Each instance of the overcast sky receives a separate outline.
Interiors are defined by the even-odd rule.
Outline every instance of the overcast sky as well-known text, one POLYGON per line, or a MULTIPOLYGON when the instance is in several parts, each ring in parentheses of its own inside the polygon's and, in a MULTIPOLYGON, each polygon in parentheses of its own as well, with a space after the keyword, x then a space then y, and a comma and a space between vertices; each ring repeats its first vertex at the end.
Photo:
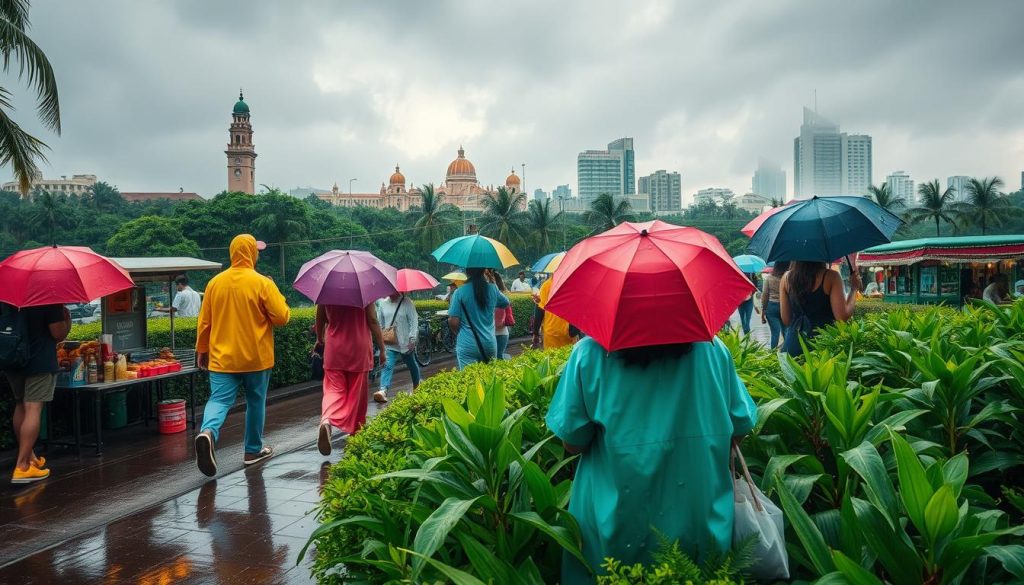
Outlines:
MULTIPOLYGON (((354 191, 377 191, 397 161, 413 184, 439 183, 461 142, 484 184, 501 184, 511 168, 526 163, 526 190, 568 182, 576 192, 576 154, 623 136, 635 137, 637 177, 660 168, 682 172, 684 203, 699 187, 722 186, 746 193, 759 155, 780 162, 792 193, 793 140, 816 88, 819 111, 849 132, 869 133, 874 139, 874 182, 901 168, 918 181, 955 174, 1003 176, 1010 190, 1019 189, 1024 162, 1024 2, 822 1, 633 2, 593 0, 574 2, 356 2, 184 0, 155 2, 123 1, 37 1, 32 9, 32 36, 47 52, 59 80, 64 134, 39 133, 52 147, 46 177, 90 172, 126 191, 195 191, 207 197, 225 189, 227 129, 239 86, 251 107, 257 153, 257 183, 280 187, 347 185, 355 177, 354 191)), ((21 90, 16 118, 36 130, 28 92, 21 90)))

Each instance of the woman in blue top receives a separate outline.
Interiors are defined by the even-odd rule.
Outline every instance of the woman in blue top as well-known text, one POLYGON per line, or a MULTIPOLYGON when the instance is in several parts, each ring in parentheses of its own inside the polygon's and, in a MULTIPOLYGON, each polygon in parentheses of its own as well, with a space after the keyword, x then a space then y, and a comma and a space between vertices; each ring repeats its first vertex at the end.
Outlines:
POLYGON ((494 309, 509 307, 509 301, 487 277, 486 268, 467 268, 466 272, 468 279, 467 283, 459 288, 452 294, 449 310, 449 325, 453 333, 457 334, 456 345, 457 366, 459 370, 470 364, 480 361, 487 362, 494 358, 497 352, 497 345, 494 327, 494 309))
MULTIPOLYGON (((588 336, 574 346, 545 419, 550 430, 564 442, 568 451, 581 453, 568 508, 580 525, 584 555, 591 569, 602 575, 604 558, 612 557, 626 565, 651 562, 658 548, 658 532, 679 543, 681 550, 696 559, 730 550, 734 509, 729 464, 731 442, 750 432, 756 422, 756 407, 736 371, 729 352, 721 341, 646 346, 609 352, 588 336)), ((570 554, 564 554, 561 584, 566 585, 594 583, 594 576, 570 554)))

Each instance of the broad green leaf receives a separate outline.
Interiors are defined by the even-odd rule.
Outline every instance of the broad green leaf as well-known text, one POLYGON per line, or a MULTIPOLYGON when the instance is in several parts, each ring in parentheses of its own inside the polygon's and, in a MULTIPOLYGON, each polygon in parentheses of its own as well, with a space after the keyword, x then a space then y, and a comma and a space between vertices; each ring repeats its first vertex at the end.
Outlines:
POLYGON ((401 549, 403 552, 407 552, 415 557, 413 565, 418 561, 422 564, 424 562, 428 563, 447 577, 456 585, 488 585, 487 583, 465 572, 444 563, 411 550, 401 549))
POLYGON ((504 386, 500 381, 494 380, 484 389, 485 392, 482 405, 477 413, 477 422, 488 427, 497 427, 501 423, 505 410, 506 406, 504 386))
POLYGON ((417 554, 422 556, 414 560, 412 568, 412 577, 414 581, 423 567, 423 559, 429 559, 443 543, 451 530, 456 525, 479 498, 475 498, 468 500, 461 500, 453 498, 448 498, 428 517, 418 529, 413 544, 413 549, 417 554))
POLYGON ((876 577, 869 571, 864 568, 839 551, 833 551, 833 559, 837 568, 847 579, 851 585, 884 585, 882 581, 876 577))
POLYGON ((545 585, 541 574, 537 566, 532 557, 528 557, 518 566, 517 573, 524 585, 545 585))
POLYGON ((446 442, 450 450, 455 452, 461 460, 461 462, 480 475, 486 475, 487 471, 483 454, 479 451, 460 426, 457 425, 446 417, 442 422, 446 432, 446 442))
POLYGON ((447 417, 453 422, 464 429, 468 428, 468 426, 473 420, 473 416, 471 415, 456 402, 448 398, 442 398, 441 403, 447 417))
POLYGON ((381 527, 383 523, 379 519, 364 515, 353 516, 323 524, 314 531, 300 551, 296 563, 297 566, 303 559, 310 545, 323 536, 343 526, 351 524, 360 525, 368 528, 372 531, 381 527))
POLYGON ((580 549, 580 544, 571 534, 568 529, 558 526, 553 526, 547 522, 535 512, 531 511, 508 514, 510 517, 524 523, 537 529, 546 534, 557 542, 561 547, 579 560, 584 566, 590 568, 580 549))
POLYGON ((907 441, 897 434, 891 431, 890 435, 896 458, 900 491, 900 495, 909 518, 922 534, 926 530, 924 520, 925 509, 934 492, 923 467, 917 455, 907 441))
POLYGON ((1023 582, 1024 582, 1024 546, 1015 544, 1013 545, 989 546, 985 548, 985 552, 1000 562, 1004 570, 1010 573, 1023 582))
POLYGON ((480 415, 480 409, 483 403, 486 392, 482 380, 478 380, 468 388, 466 392, 467 396, 466 400, 469 413, 475 418, 480 415))
POLYGON ((949 485, 944 485, 936 491, 928 503, 925 510, 925 536, 932 547, 940 539, 945 537, 956 527, 959 517, 959 513, 953 492, 953 488, 949 485))
POLYGON ((474 575, 482 578, 489 583, 513 583, 517 581, 515 569, 507 562, 499 558, 486 546, 482 544, 475 538, 469 534, 459 532, 457 536, 459 542, 466 554, 472 567, 474 575))
POLYGON ((773 398, 758 405, 757 410, 757 422, 754 430, 754 434, 760 434, 761 429, 764 427, 768 420, 777 410, 792 400, 791 398, 773 398))
POLYGON ((961 575, 977 557, 984 553, 985 548, 991 545, 999 538, 1010 535, 1019 536, 1024 534, 1024 527, 1019 526, 1011 528, 991 531, 976 535, 957 538, 948 543, 943 549, 937 563, 944 568, 944 578, 950 581, 961 575))
POLYGON ((786 518, 792 526, 819 576, 824 575, 835 570, 835 566, 828 548, 821 533, 811 519, 796 500, 783 481, 777 481, 776 486, 786 518))
POLYGON ((969 461, 966 453, 961 453, 945 461, 942 467, 944 479, 953 489, 953 494, 955 498, 959 498, 964 485, 968 477, 969 471, 969 461))
POLYGON ((841 457, 861 478, 864 482, 866 494, 869 500, 877 506, 889 523, 893 525, 893 519, 890 515, 890 511, 896 511, 896 496, 890 478, 880 454, 872 443, 865 441, 855 448, 842 453, 841 457))
POLYGON ((533 498, 536 510, 542 514, 549 508, 556 504, 556 499, 553 486, 552 486, 549 478, 537 464, 531 461, 522 462, 524 474, 530 493, 533 498))
POLYGON ((783 471, 791 465, 809 456, 806 455, 783 454, 772 456, 765 467, 764 475, 762 476, 761 489, 767 491, 773 486, 777 476, 781 476, 783 471))
POLYGON ((899 524, 894 527, 878 508, 867 501, 856 498, 851 499, 858 522, 856 526, 868 547, 878 558, 888 573, 894 585, 920 585, 923 568, 923 564, 917 552, 899 524))

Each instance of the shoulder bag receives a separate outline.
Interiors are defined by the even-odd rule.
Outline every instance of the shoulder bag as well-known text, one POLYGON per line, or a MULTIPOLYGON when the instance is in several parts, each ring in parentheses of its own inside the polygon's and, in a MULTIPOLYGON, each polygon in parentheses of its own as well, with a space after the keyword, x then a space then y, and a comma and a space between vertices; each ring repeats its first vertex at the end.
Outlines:
POLYGON ((395 323, 402 305, 406 297, 403 294, 396 308, 389 326, 382 331, 382 335, 385 345, 398 345, 398 341, 397 332, 395 327, 395 323))
POLYGON ((468 326, 471 332, 483 361, 485 364, 490 362, 492 358, 485 350, 481 340, 465 308, 464 304, 460 300, 460 306, 462 309, 463 316, 466 320, 468 326))

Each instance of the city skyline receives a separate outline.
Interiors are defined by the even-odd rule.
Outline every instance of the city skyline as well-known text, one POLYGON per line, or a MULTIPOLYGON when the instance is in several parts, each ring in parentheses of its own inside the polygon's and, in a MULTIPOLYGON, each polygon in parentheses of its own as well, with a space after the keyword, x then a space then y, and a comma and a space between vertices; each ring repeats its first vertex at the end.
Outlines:
POLYGON ((369 190, 396 161, 416 185, 443 180, 437 173, 461 142, 471 149, 482 177, 501 177, 526 162, 526 190, 575 182, 575 154, 621 135, 636 141, 635 177, 668 168, 682 172, 684 206, 698 189, 717 184, 745 193, 759 156, 782 162, 787 171, 801 107, 818 95, 818 111, 846 128, 873 136, 874 183, 892 169, 903 169, 919 182, 959 174, 1003 177, 1011 191, 1024 165, 1024 122, 1015 114, 1020 76, 1012 58, 1024 43, 1012 28, 1024 7, 1010 2, 970 7, 951 2, 930 4, 928 11, 877 3, 843 6, 844 28, 822 26, 835 18, 829 5, 702 7, 692 4, 648 3, 623 15, 619 4, 597 4, 583 15, 579 4, 479 8, 459 1, 425 6, 337 6, 324 2, 303 3, 291 8, 235 3, 126 4, 102 1, 88 6, 68 3, 33 5, 33 37, 53 61, 63 99, 64 133, 59 138, 39 129, 31 114, 31 93, 16 94, 16 120, 50 145, 44 176, 95 174, 127 191, 190 191, 209 196, 223 190, 224 99, 243 87, 253 110, 260 165, 256 182, 287 191, 301 185, 325 186, 357 178, 356 187, 369 190), (953 46, 924 31, 982 17, 994 23, 989 34, 968 46, 953 46), (927 97, 866 91, 899 72, 914 86, 942 88, 927 97), (496 23, 538 39, 525 49, 489 38, 496 23), (440 33, 432 40, 389 32, 413 19, 440 33), (132 22, 161 22, 156 32, 126 25, 132 22), (696 15, 702 35, 665 35, 668 30, 694 31, 696 15), (590 40, 588 30, 607 27, 612 34, 590 40), (724 32, 741 41, 727 46, 715 41, 724 32), (284 35, 289 43, 252 42, 284 35), (886 27, 914 32, 892 36, 886 27), (786 35, 767 35, 767 29, 788 31, 786 35), (533 18, 543 8, 549 19, 533 18))

